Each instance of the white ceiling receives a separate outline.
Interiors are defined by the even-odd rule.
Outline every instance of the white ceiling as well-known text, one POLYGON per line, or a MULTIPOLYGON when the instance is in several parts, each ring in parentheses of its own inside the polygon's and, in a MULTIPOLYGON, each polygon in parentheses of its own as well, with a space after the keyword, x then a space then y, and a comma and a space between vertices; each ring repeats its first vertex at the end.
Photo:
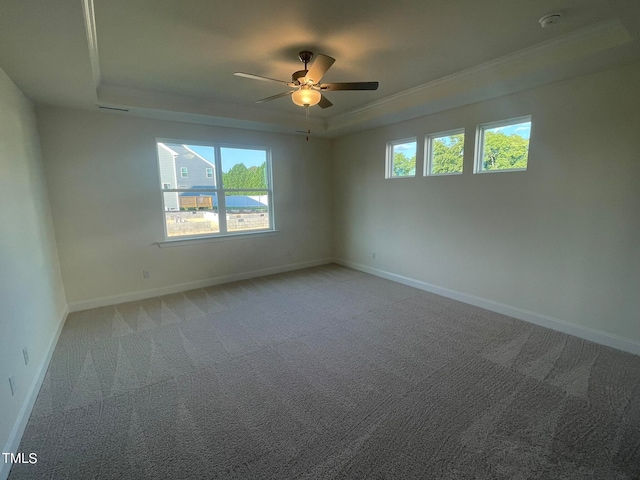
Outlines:
POLYGON ((332 56, 337 60, 322 80, 327 82, 380 81, 378 91, 351 91, 326 93, 335 106, 327 109, 311 108, 309 121, 316 134, 333 135, 405 119, 640 60, 640 0, 397 0, 393 1, 327 0, 320 2, 295 2, 280 0, 237 0, 233 1, 187 0, 0 0, 0 66, 35 103, 94 109, 101 105, 129 108, 130 114, 205 123, 290 132, 306 125, 304 111, 286 97, 259 105, 253 101, 285 91, 288 87, 233 76, 237 70, 289 81, 292 72, 303 68, 296 54, 303 49, 332 56), (537 21, 542 15, 560 11, 564 21, 551 29, 542 29, 537 21))

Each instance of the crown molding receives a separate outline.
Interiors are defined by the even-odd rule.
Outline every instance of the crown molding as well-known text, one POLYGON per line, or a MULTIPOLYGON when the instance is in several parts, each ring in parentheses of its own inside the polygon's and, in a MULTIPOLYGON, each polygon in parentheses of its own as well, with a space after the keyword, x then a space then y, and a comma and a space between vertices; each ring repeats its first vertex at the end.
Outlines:
POLYGON ((102 82, 98 51, 97 36, 94 5, 93 0, 83 0, 82 4, 86 35, 87 37, 88 49, 94 85, 97 91, 102 82))
MULTIPOLYGON (((374 122, 378 125, 383 125, 491 98, 486 92, 482 97, 468 94, 472 92, 485 91, 493 85, 576 59, 630 42, 633 38, 617 19, 611 19, 575 31, 435 80, 387 97, 351 111, 327 119, 327 132, 331 137, 355 129, 359 126, 374 122), (402 111, 410 113, 403 116, 402 111), (420 110, 415 107, 424 106, 420 110)), ((494 89, 493 97, 505 94, 504 90, 494 89)))
POLYGON ((219 103, 194 97, 103 84, 97 91, 98 105, 127 109, 131 114, 144 117, 184 122, 294 134, 301 129, 311 129, 315 136, 326 136, 326 121, 322 119, 313 117, 305 118, 302 108, 300 115, 267 112, 263 110, 219 103))

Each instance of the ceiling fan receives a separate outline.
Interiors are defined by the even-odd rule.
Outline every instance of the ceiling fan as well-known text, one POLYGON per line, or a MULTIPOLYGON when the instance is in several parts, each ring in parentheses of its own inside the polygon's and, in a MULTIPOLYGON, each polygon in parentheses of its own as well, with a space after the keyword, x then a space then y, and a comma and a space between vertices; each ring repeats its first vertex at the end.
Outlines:
POLYGON ((320 83, 321 79, 336 60, 331 57, 319 53, 307 70, 307 66, 314 54, 309 51, 300 51, 299 56, 300 61, 304 63, 304 69, 292 73, 292 81, 288 82, 258 75, 240 72, 235 72, 234 75, 252 79, 279 83, 293 88, 293 90, 258 100, 254 103, 262 103, 290 95, 293 101, 297 105, 306 107, 318 105, 322 108, 328 108, 334 104, 321 93, 325 91, 364 90, 376 90, 379 82, 364 82, 320 83))

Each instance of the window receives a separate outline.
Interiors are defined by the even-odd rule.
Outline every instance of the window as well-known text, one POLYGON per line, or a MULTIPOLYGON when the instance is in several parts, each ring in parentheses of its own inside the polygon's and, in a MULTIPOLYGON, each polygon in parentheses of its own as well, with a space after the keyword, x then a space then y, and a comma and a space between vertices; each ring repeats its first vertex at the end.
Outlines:
POLYGON ((169 189, 171 188, 171 184, 169 183, 163 183, 163 189, 169 189))
POLYGON ((416 172, 416 147, 417 143, 416 138, 412 138, 387 143, 386 164, 386 178, 393 178, 414 177, 416 172))
POLYGON ((475 166, 475 173, 479 173, 503 171, 523 171, 527 169, 530 133, 531 127, 531 116, 480 125, 478 127, 475 166))
POLYGON ((159 140, 157 146, 165 223, 165 239, 193 238, 243 233, 252 233, 273 230, 273 222, 270 156, 269 149, 256 147, 241 147, 212 144, 198 144, 159 140), (174 189, 169 188, 169 179, 190 168, 193 176, 174 189))
POLYGON ((188 178, 188 168, 186 167, 182 167, 180 170, 182 179, 183 178, 188 178))
POLYGON ((464 129, 458 129, 427 136, 425 150, 426 154, 425 169, 424 175, 442 175, 461 174, 463 170, 464 144, 464 129))

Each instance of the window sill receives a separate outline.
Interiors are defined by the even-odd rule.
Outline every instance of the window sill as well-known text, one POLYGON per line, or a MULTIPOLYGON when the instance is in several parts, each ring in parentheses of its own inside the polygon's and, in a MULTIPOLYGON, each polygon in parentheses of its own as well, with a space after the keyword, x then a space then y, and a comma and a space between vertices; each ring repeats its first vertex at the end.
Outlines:
POLYGON ((236 241, 242 239, 271 236, 278 234, 278 230, 270 230, 266 231, 238 233, 216 236, 195 237, 161 241, 155 244, 160 248, 165 248, 196 245, 215 242, 228 241, 236 241))
POLYGON ((439 177, 450 176, 463 175, 464 172, 449 172, 445 173, 428 173, 423 176, 427 177, 439 177))
POLYGON ((517 169, 504 169, 486 170, 482 170, 474 172, 476 174, 481 174, 500 173, 521 172, 526 172, 528 168, 519 168, 517 169))

